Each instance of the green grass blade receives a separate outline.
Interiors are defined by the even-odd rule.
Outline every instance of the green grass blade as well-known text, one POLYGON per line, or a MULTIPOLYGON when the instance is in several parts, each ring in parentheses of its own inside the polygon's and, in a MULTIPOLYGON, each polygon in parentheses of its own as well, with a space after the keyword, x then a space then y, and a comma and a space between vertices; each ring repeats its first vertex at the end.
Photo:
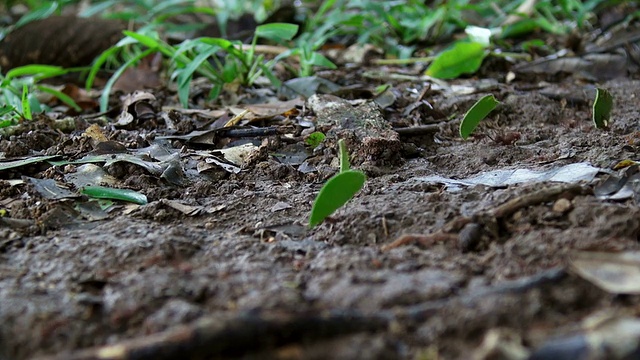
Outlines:
POLYGON ((115 5, 120 1, 116 0, 111 0, 109 1, 104 1, 96 4, 92 4, 80 12, 79 17, 90 17, 107 11, 111 7, 115 5))
POLYGON ((241 50, 242 45, 241 42, 233 42, 225 39, 219 38, 214 38, 206 37, 198 39, 198 43, 199 42, 210 45, 217 46, 224 50, 238 60, 242 62, 245 67, 251 66, 247 62, 249 55, 241 50))
POLYGON ((462 138, 466 140, 473 132, 478 125, 499 103, 493 95, 487 95, 476 102, 465 115, 461 122, 459 131, 462 138))
POLYGON ((27 65, 25 66, 17 67, 7 72, 4 81, 5 83, 15 78, 25 76, 32 76, 38 80, 63 75, 70 71, 59 66, 45 65, 27 65))
POLYGON ((87 186, 82 189, 81 193, 93 198, 121 200, 134 203, 142 205, 147 204, 147 198, 145 195, 135 191, 126 189, 119 189, 97 186, 87 186))
POLYGON ((143 45, 147 46, 149 48, 159 48, 161 47, 161 43, 157 40, 149 36, 135 32, 126 30, 122 32, 127 36, 134 39, 143 45))
POLYGON ((309 226, 312 228, 321 223, 326 217, 330 215, 345 204, 363 187, 367 177, 361 171, 349 171, 341 172, 329 179, 321 189, 313 204, 309 221, 309 226))
POLYGON ((223 87, 223 84, 219 83, 220 84, 214 84, 210 91, 208 95, 208 99, 210 100, 215 99, 219 96, 222 91, 223 87))
POLYGON ((233 49, 235 49, 234 44, 232 41, 220 38, 204 37, 203 38, 199 38, 196 42, 197 42, 209 45, 217 46, 225 50, 229 51, 233 49))
MULTIPOLYGON (((143 45, 149 48, 160 52, 164 55, 168 57, 173 57, 176 52, 175 48, 159 40, 149 36, 136 32, 128 31, 126 30, 122 32, 127 36, 134 39, 143 45)), ((183 57, 179 57, 175 60, 184 62, 183 57)))
POLYGON ((166 11, 162 14, 155 17, 154 20, 156 23, 163 24, 171 23, 168 20, 173 17, 183 14, 203 14, 211 16, 216 16, 216 11, 210 7, 202 6, 188 6, 186 7, 180 8, 173 10, 166 11))
POLYGON ((108 49, 102 53, 99 57, 95 59, 90 71, 87 77, 85 84, 85 88, 88 92, 92 87, 96 77, 102 66, 105 63, 117 53, 120 49, 120 47, 115 46, 108 49))
POLYGON ((72 98, 60 91, 50 87, 42 85, 37 85, 36 88, 41 91, 48 93, 54 96, 68 106, 74 109, 76 111, 81 113, 82 109, 72 98))
MULTIPOLYGON (((268 64, 261 63, 260 65, 259 65, 262 70, 262 73, 270 80, 272 85, 277 89, 281 88, 282 83, 271 70, 272 66, 271 60, 268 64)), ((253 81, 255 82, 255 78, 253 81)))
POLYGON ((156 51, 156 49, 149 49, 145 51, 130 59, 117 70, 111 77, 107 82, 103 90, 100 100, 100 111, 103 112, 107 111, 108 106, 108 102, 110 93, 113 86, 117 80, 124 72, 128 68, 141 59, 147 56, 156 51))
POLYGON ((29 101, 29 94, 28 87, 25 83, 23 86, 21 101, 22 105, 22 114, 26 120, 32 120, 32 116, 31 107, 29 101))
MULTIPOLYGON (((183 69, 181 69, 177 78, 177 82, 179 98, 181 105, 186 108, 188 107, 188 102, 189 88, 191 80, 194 74, 198 69, 210 56, 214 55, 218 48, 216 47, 210 47, 210 48, 199 54, 183 69)), ((209 80, 215 80, 214 78, 209 80)))
POLYGON ((311 65, 324 67, 330 69, 337 69, 337 67, 333 62, 323 55, 317 52, 312 52, 310 58, 309 57, 309 62, 311 65))
POLYGON ((593 106, 593 121, 596 128, 601 129, 607 128, 611 117, 611 111, 613 107, 613 98, 609 91, 605 89, 601 88, 597 88, 596 97, 593 106))
MULTIPOLYGON (((48 6, 44 6, 36 10, 31 11, 26 14, 19 19, 15 24, 16 28, 24 25, 28 23, 33 21, 47 18, 50 16, 58 9, 59 5, 57 1, 52 1, 48 6)), ((44 1, 43 4, 47 4, 44 1)))

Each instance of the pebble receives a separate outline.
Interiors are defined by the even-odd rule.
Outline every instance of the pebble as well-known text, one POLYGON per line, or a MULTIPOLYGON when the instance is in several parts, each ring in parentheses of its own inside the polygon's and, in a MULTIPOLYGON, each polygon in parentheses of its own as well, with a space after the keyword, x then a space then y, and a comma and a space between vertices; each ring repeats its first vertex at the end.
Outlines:
POLYGON ((465 225, 459 234, 458 241, 458 246, 463 253, 469 252, 474 250, 480 242, 481 238, 482 231, 482 226, 476 223, 470 223, 465 225))
POLYGON ((561 198, 556 201, 553 206, 552 209, 554 212, 563 214, 571 210, 572 210, 573 206, 570 200, 563 198, 561 198))

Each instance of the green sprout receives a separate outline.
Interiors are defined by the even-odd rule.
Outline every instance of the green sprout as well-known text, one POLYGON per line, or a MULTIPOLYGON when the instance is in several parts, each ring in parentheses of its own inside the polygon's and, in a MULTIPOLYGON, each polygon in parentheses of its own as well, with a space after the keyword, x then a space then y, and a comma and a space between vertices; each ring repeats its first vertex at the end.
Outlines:
POLYGON ((0 75, 0 101, 4 104, 0 110, 0 128, 17 124, 20 120, 33 120, 33 113, 39 113, 49 109, 37 99, 36 93, 43 92, 51 94, 70 107, 77 111, 81 111, 81 109, 71 97, 52 87, 45 85, 39 83, 40 81, 69 73, 79 69, 64 69, 58 66, 40 65, 27 65, 12 69, 3 76, 0 75))
POLYGON ((128 59, 117 70, 106 84, 100 101, 101 111, 106 111, 110 92, 118 77, 122 75, 126 69, 132 66, 145 57, 153 53, 160 53, 168 60, 170 72, 172 70, 171 80, 176 81, 181 105, 186 108, 188 104, 191 80, 197 74, 210 80, 213 85, 208 98, 217 98, 225 84, 237 81, 243 85, 251 86, 261 74, 270 79, 275 86, 280 86, 279 81, 271 71, 275 61, 265 62, 264 55, 256 55, 255 48, 259 38, 280 42, 291 40, 297 32, 298 26, 293 24, 279 23, 272 23, 257 27, 252 43, 247 49, 240 41, 230 41, 225 39, 205 37, 194 39, 186 40, 180 44, 173 46, 160 39, 159 33, 147 29, 141 29, 136 32, 130 31, 124 31, 126 37, 113 47, 107 50, 95 60, 86 82, 86 87, 91 88, 96 77, 103 65, 119 55, 128 59), (224 60, 219 58, 218 54, 225 54, 224 60))

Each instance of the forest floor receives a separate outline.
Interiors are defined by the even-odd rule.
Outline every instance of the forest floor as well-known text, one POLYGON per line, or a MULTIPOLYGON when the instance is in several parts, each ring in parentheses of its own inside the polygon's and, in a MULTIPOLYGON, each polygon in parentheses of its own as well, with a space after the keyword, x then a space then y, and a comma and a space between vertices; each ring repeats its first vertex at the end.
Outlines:
MULTIPOLYGON (((202 128, 207 121, 188 113, 166 116, 177 101, 164 90, 153 91, 152 116, 122 126, 102 125, 109 146, 97 146, 96 135, 86 135, 92 119, 77 117, 73 131, 54 130, 51 119, 40 118, 27 130, 0 141, 4 164, 37 156, 53 156, 37 162, 1 168, 0 205, 10 213, 0 221, 0 359, 74 359, 105 358, 135 359, 239 357, 293 359, 356 358, 477 359, 571 358, 580 351, 599 357, 598 346, 613 348, 612 333, 622 342, 638 337, 639 290, 624 287, 637 280, 639 217, 632 170, 611 170, 622 159, 637 160, 639 147, 640 82, 627 76, 600 83, 616 100, 608 130, 596 130, 590 117, 596 87, 571 75, 554 81, 526 75, 509 82, 489 63, 483 68, 486 75, 434 84, 414 73, 414 80, 364 76, 373 72, 392 74, 396 68, 372 66, 319 73, 341 85, 354 84, 367 89, 390 83, 394 100, 382 107, 353 89, 339 94, 344 101, 328 96, 316 97, 316 103, 293 97, 270 102, 277 113, 255 118, 248 126, 279 129, 277 134, 242 137, 250 149, 241 164, 218 167, 222 154, 213 162, 204 161, 231 140, 223 133, 209 143, 178 137, 202 128), (307 223, 313 201, 324 181, 336 172, 335 138, 347 137, 354 167, 369 175, 362 191, 319 226, 309 230, 307 223), (115 201, 111 207, 102 207, 75 192, 80 172, 145 195, 149 203, 141 205, 115 201), (457 133, 461 117, 477 99, 492 93, 501 103, 470 139, 462 140, 457 133), (336 129, 346 115, 367 123, 367 116, 386 120, 399 132, 369 141, 352 129, 336 129), (326 143, 313 150, 303 140, 314 129, 327 133, 326 143), (622 191, 602 189, 602 182, 614 173, 622 177, 622 191), (87 156, 103 156, 101 161, 74 162, 87 156), (166 174, 167 164, 177 165, 179 175, 166 174), (425 131, 413 133, 405 130, 420 125, 425 131)), ((217 118, 230 119, 236 110, 223 107, 217 118)))

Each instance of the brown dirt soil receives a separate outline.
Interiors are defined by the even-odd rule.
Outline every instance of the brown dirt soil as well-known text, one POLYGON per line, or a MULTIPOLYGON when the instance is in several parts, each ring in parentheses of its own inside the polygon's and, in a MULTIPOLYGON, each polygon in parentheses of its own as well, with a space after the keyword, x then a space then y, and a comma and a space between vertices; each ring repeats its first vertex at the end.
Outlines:
MULTIPOLYGON (((42 199, 30 185, 2 186, 0 199, 20 199, 11 208, 12 217, 38 220, 31 227, 0 226, 0 359, 55 358, 97 358, 97 353, 76 352, 82 349, 121 343, 124 347, 103 349, 102 358, 148 359, 171 358, 220 358, 229 357, 299 359, 395 358, 452 359, 490 358, 487 342, 495 334, 529 351, 549 340, 578 332, 584 320, 605 311, 637 313, 638 296, 614 296, 577 276, 568 266, 572 250, 618 251, 639 249, 640 212, 633 201, 617 202, 597 200, 592 191, 596 182, 564 185, 549 182, 492 187, 477 184, 454 192, 439 183, 420 180, 431 175, 460 179, 496 169, 546 169, 583 161, 607 169, 622 159, 637 159, 640 81, 621 79, 603 84, 617 99, 610 130, 594 130, 589 104, 571 104, 542 95, 538 89, 524 91, 513 85, 501 85, 495 94, 502 104, 480 135, 463 142, 457 135, 457 122, 445 123, 436 135, 401 139, 416 150, 393 168, 366 168, 370 176, 362 192, 323 224, 309 231, 305 226, 314 197, 328 174, 302 174, 267 157, 239 174, 175 187, 134 167, 108 170, 127 185, 148 195, 150 204, 128 210, 116 208, 108 219, 99 221, 61 220, 56 208, 73 214, 68 202, 42 199), (562 186, 566 187, 538 201, 493 220, 482 217, 509 200, 562 186), (180 199, 192 205, 224 206, 212 214, 189 216, 160 203, 159 199, 180 199), (452 220, 464 217, 476 225, 449 228, 452 220), (571 205, 560 211, 552 208, 561 198, 571 205), (391 248, 387 245, 404 235, 404 244, 391 248), (517 142, 503 138, 517 133, 517 142)), ((2 150, 38 147, 48 153, 81 154, 83 143, 61 133, 32 131, 3 141, 2 150)), ((463 113, 482 93, 446 98, 436 95, 429 101, 444 114, 463 113)), ((570 92, 583 92, 583 83, 563 85, 570 92)), ((34 165, 15 173, 38 174, 41 169, 34 165)), ((136 132, 121 137, 122 143, 136 143, 136 132)), ((334 152, 324 151, 326 165, 334 152)), ((57 178, 51 170, 44 177, 57 178)))

